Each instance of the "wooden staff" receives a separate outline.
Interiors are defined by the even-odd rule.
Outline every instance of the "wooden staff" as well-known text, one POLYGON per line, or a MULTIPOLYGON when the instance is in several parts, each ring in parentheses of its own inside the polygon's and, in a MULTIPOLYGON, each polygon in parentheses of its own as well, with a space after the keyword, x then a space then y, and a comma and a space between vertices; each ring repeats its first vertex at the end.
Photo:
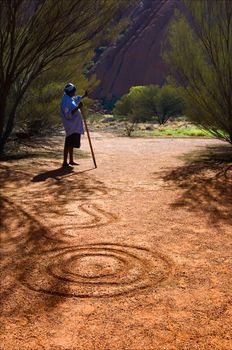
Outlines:
POLYGON ((83 112, 83 107, 82 109, 82 114, 85 126, 85 127, 87 134, 88 139, 91 151, 92 157, 94 164, 95 168, 97 168, 96 160, 95 157, 93 149, 91 140, 88 128, 87 122, 84 111, 83 112))

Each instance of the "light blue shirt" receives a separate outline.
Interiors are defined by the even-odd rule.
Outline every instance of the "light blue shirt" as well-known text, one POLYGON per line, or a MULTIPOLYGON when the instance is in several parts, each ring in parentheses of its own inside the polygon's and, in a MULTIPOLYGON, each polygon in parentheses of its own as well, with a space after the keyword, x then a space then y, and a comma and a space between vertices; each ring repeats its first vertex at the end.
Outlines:
POLYGON ((71 97, 65 94, 64 94, 61 101, 61 116, 63 124, 66 133, 66 137, 74 133, 84 134, 84 129, 82 117, 80 109, 78 109, 72 116, 72 110, 77 107, 77 106, 81 99, 81 96, 77 96, 71 97))

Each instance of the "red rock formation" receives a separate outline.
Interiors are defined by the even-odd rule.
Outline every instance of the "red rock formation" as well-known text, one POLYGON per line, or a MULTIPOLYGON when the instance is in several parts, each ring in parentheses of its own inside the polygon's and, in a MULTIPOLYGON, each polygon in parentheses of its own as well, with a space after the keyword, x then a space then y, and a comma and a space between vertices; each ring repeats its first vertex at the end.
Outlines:
POLYGON ((167 67, 161 57, 161 44, 167 32, 168 26, 176 8, 181 8, 180 0, 141 0, 131 11, 130 16, 131 20, 131 24, 129 28, 117 43, 107 49, 102 55, 101 59, 95 67, 94 72, 99 80, 101 81, 94 93, 94 97, 99 98, 105 96, 110 100, 112 95, 120 96, 127 92, 131 86, 153 84, 163 84, 167 73, 167 67))

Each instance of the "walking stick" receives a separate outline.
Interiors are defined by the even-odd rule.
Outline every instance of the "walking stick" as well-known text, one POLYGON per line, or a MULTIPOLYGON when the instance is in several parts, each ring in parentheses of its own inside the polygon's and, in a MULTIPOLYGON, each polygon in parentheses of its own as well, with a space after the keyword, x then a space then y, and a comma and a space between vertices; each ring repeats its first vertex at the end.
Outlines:
POLYGON ((85 114, 82 109, 82 114, 85 126, 85 127, 87 134, 88 139, 91 151, 92 157, 94 164, 95 168, 97 168, 96 160, 95 157, 93 149, 91 140, 88 128, 87 121, 85 115, 85 114))

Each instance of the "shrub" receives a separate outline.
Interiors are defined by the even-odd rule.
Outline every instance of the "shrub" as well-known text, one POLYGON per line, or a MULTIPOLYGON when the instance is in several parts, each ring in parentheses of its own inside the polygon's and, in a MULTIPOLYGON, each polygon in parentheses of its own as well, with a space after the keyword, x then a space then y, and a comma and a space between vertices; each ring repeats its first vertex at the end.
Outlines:
POLYGON ((132 133, 135 123, 155 120, 162 124, 166 123, 169 118, 177 116, 182 114, 183 108, 183 101, 179 94, 179 90, 171 86, 160 87, 156 85, 149 85, 147 86, 136 86, 131 88, 128 94, 124 95, 116 104, 114 110, 114 114, 126 117, 126 132, 132 133), (128 124, 130 125, 128 130, 128 124))
POLYGON ((217 137, 225 140, 232 144, 232 33, 232 1, 224 0, 216 1, 218 0, 184 0, 188 13, 191 18, 191 25, 184 15, 179 15, 171 25, 169 36, 169 49, 164 55, 169 66, 172 78, 177 86, 180 86, 181 93, 186 103, 186 113, 190 120, 199 125, 212 134, 217 137))

